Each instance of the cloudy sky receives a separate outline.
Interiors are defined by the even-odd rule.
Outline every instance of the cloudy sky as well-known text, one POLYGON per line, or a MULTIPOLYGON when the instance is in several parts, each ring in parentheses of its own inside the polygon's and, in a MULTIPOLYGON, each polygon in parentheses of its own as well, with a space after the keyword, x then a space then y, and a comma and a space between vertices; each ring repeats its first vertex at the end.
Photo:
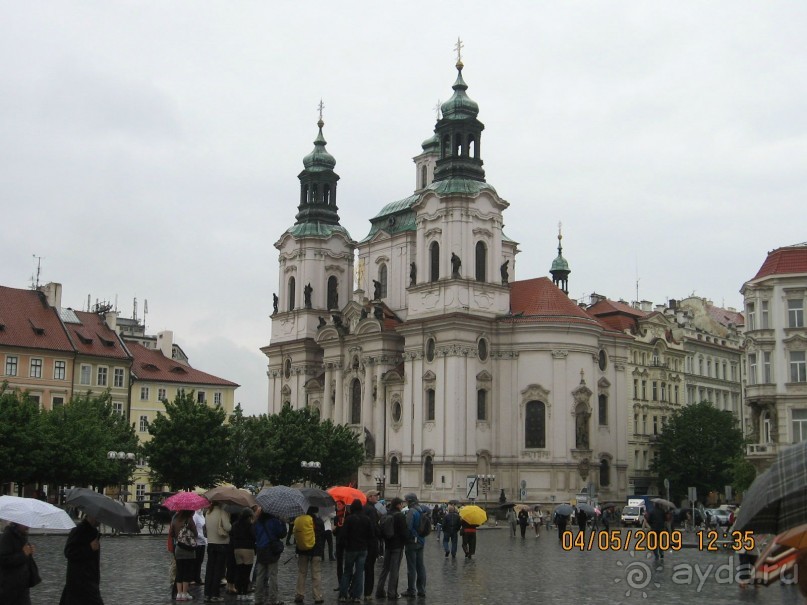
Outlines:
POLYGON ((408 196, 415 187, 414 157, 435 126, 434 104, 451 96, 457 36, 464 40, 464 76, 485 124, 482 149, 488 180, 511 205, 505 215, 505 232, 520 243, 516 278, 545 276, 556 253, 557 222, 562 221, 572 297, 583 298, 594 292, 628 300, 639 298, 659 302, 696 293, 726 306, 741 306, 740 286, 755 274, 770 249, 807 240, 805 190, 807 183, 807 3, 802 1, 624 2, 323 2, 158 1, 8 2, 0 19, 0 179, 2 250, 0 285, 27 288, 41 256, 42 280, 64 284, 63 305, 83 309, 88 298, 115 301, 123 315, 131 316, 133 298, 149 301, 148 332, 170 328, 195 367, 241 383, 237 398, 251 414, 266 411, 266 360, 258 348, 269 343, 271 294, 278 289, 276 240, 294 222, 302 157, 313 148, 319 99, 324 99, 327 146, 338 162, 341 220, 356 240, 367 235, 370 218, 386 203, 408 196))

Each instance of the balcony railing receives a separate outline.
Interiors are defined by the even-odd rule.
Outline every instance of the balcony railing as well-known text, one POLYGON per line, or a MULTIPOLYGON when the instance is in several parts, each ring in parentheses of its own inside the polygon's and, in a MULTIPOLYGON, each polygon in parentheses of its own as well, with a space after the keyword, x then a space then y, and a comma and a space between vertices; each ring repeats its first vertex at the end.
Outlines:
POLYGON ((747 444, 747 456, 768 456, 775 455, 777 451, 777 444, 773 443, 768 443, 764 444, 747 444))

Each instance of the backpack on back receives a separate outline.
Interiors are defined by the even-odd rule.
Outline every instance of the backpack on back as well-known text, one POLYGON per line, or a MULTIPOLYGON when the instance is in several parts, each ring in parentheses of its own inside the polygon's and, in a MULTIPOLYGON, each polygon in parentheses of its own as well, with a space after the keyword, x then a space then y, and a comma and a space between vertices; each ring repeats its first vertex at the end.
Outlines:
POLYGON ((431 519, 429 513, 424 513, 421 509, 419 512, 420 515, 417 528, 417 532, 418 536, 423 537, 430 535, 432 528, 431 519))
POLYGON ((314 523, 312 517, 306 514, 297 517, 294 522, 293 531, 295 542, 297 546, 297 550, 302 552, 311 550, 315 547, 316 539, 314 528, 314 523))
POLYGON ((382 537, 385 539, 389 540, 393 538, 395 533, 394 520, 394 514, 388 514, 383 517, 380 525, 382 537))

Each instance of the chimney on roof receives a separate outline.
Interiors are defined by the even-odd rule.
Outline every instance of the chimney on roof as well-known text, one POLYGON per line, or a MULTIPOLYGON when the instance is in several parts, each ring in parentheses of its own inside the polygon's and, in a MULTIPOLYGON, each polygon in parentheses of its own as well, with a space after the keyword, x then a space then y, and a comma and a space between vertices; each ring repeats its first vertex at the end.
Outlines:
POLYGON ((593 305, 598 303, 599 302, 607 299, 608 298, 595 292, 590 295, 590 305, 594 306, 593 305))
POLYGON ((641 311, 646 312, 651 312, 652 310, 653 305, 652 301, 643 300, 639 302, 639 307, 641 311))
POLYGON ((163 354, 166 358, 171 359, 173 358, 173 332, 169 330, 158 332, 157 337, 157 347, 163 354))
POLYGON ((62 286, 60 283, 50 282, 39 287, 39 291, 43 293, 45 296, 49 305, 58 309, 61 308, 62 286))
POLYGON ((117 322, 118 312, 110 310, 104 314, 104 319, 107 326, 113 331, 117 332, 117 322))
POLYGON ((675 299, 670 299, 668 305, 670 309, 675 310, 677 309, 677 300, 675 299))

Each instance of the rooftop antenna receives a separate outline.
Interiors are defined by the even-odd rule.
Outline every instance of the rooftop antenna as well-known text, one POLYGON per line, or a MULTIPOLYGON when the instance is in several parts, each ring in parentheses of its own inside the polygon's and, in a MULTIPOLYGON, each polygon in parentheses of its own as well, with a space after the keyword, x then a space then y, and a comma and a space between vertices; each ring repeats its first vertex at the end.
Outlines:
POLYGON ((116 293, 115 296, 114 310, 117 314, 118 311, 118 296, 116 293))
POLYGON ((638 268, 638 254, 636 257, 636 279, 635 283, 636 293, 636 304, 638 305, 640 301, 639 294, 639 286, 640 280, 638 268))
POLYGON ((144 332, 145 334, 146 324, 146 319, 148 312, 148 303, 147 299, 144 299, 143 312, 143 324, 144 332))
POLYGON ((41 261, 43 257, 32 254, 33 258, 37 259, 37 263, 36 274, 31 276, 32 289, 38 289, 40 284, 41 265, 41 261))
POLYGON ((88 294, 87 302, 87 306, 86 311, 89 312, 90 312, 91 308, 91 294, 88 294))
POLYGON ((138 298, 134 297, 133 304, 133 315, 132 319, 136 322, 137 322, 137 299, 138 298))

